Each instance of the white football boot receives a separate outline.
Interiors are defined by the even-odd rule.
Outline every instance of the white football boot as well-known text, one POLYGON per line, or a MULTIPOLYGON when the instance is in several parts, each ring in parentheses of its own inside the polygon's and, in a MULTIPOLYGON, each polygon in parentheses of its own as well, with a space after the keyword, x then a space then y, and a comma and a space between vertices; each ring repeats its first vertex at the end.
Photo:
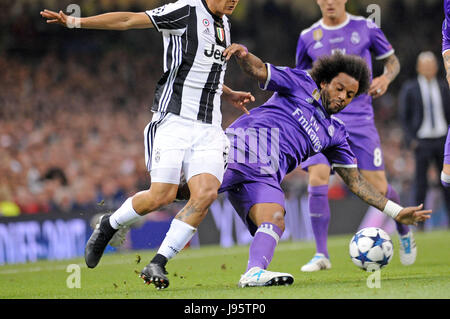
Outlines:
POLYGON ((316 253, 314 256, 308 263, 301 267, 301 271, 306 272, 313 272, 321 270, 326 270, 331 268, 331 263, 329 259, 325 257, 325 255, 320 253, 316 253))
POLYGON ((246 273, 242 275, 238 284, 238 287, 242 288, 246 287, 267 286, 287 285, 291 285, 294 280, 293 276, 287 273, 272 272, 263 269, 259 267, 254 267, 249 269, 246 273))
POLYGON ((411 230, 404 236, 399 236, 400 245, 399 250, 400 260, 403 265, 411 265, 415 262, 417 254, 417 249, 413 234, 411 230))

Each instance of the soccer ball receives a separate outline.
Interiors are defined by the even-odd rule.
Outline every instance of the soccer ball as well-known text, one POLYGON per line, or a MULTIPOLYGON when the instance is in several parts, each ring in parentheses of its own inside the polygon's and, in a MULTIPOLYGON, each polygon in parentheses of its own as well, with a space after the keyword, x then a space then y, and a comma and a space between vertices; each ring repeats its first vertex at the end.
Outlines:
POLYGON ((388 264, 392 258, 393 254, 393 245, 390 236, 382 229, 374 227, 369 227, 360 230, 354 235, 349 244, 349 252, 352 260, 355 265, 364 270, 371 271, 379 270, 388 264))

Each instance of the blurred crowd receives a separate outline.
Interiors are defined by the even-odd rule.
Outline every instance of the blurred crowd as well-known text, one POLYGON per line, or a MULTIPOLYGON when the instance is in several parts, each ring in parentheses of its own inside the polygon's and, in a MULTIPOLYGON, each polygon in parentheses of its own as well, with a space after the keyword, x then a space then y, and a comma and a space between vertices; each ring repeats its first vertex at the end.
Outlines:
MULTIPOLYGON (((56 10, 63 9, 73 1, 22 1, 0 3, 0 215, 34 214, 58 211, 66 213, 92 209, 100 204, 115 210, 129 195, 150 186, 150 178, 144 163, 144 140, 143 131, 151 116, 150 108, 156 83, 162 74, 162 37, 154 30, 111 31, 73 30, 46 24, 38 12, 44 8, 56 10)), ((374 102, 377 126, 381 136, 388 178, 401 194, 404 201, 409 201, 414 170, 414 159, 410 150, 405 148, 397 113, 397 94, 402 83, 408 78, 415 75, 415 61, 418 51, 432 50, 439 56, 442 1, 382 1, 382 28, 394 47, 402 65, 402 71, 385 96, 374 102), (421 22, 410 24, 397 21, 415 21, 421 22)), ((245 43, 250 51, 275 64, 293 66, 297 38, 300 31, 315 22, 320 14, 314 1, 288 1, 241 1, 232 19, 234 42, 245 43)), ((79 1, 82 16, 117 10, 142 11, 170 1, 117 0, 113 1, 79 1)), ((269 94, 258 89, 257 85, 242 75, 236 64, 231 62, 225 80, 228 85, 237 90, 251 91, 257 98, 252 108, 265 101, 269 94)), ((306 192, 307 176, 299 169, 286 178, 284 186, 290 196, 296 196, 306 192)), ((241 113, 225 102, 222 108, 224 129, 241 113)), ((347 191, 339 179, 334 177, 329 197, 337 199, 347 196, 347 191)), ((370 2, 349 0, 348 7, 350 13, 367 16, 366 7, 370 2)), ((382 72, 382 66, 375 64, 373 73, 382 72)), ((431 171, 431 178, 437 177, 437 172, 431 171)))

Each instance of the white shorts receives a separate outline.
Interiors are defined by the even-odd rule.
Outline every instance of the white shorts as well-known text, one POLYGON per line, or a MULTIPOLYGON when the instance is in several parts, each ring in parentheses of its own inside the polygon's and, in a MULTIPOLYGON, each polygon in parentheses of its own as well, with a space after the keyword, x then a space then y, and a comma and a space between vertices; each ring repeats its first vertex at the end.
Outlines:
POLYGON ((170 113, 163 114, 158 112, 154 114, 152 120, 146 127, 144 131, 145 143, 145 160, 147 168, 150 173, 152 182, 157 182, 173 184, 179 184, 182 169, 187 182, 192 177, 199 174, 206 173, 212 174, 222 183, 228 157, 229 145, 229 141, 221 128, 213 125, 181 117, 177 115, 170 113))

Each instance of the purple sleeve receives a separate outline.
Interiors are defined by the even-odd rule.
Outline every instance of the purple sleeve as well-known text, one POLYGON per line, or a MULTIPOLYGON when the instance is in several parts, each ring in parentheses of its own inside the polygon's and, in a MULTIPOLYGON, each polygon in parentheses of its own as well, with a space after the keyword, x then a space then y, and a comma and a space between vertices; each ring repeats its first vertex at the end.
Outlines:
POLYGON ((374 53, 377 60, 381 60, 386 58, 394 53, 394 49, 385 36, 382 30, 373 22, 368 20, 367 22, 370 34, 371 45, 371 49, 374 53))
POLYGON ((352 151, 347 141, 348 133, 343 128, 343 133, 340 134, 341 137, 335 145, 322 151, 322 152, 327 158, 333 167, 357 167, 357 161, 356 157, 352 151))
POLYGON ((445 51, 450 49, 450 0, 445 0, 444 3, 445 20, 444 20, 442 28, 442 34, 443 38, 442 43, 442 52, 446 52, 445 51))
POLYGON ((266 62, 268 73, 267 79, 265 83, 259 83, 261 89, 271 91, 283 93, 288 93, 297 90, 306 85, 305 80, 309 77, 305 71, 298 69, 294 69, 287 67, 274 66, 266 62))
POLYGON ((302 38, 302 35, 300 35, 298 40, 296 52, 296 67, 300 69, 305 69, 303 70, 310 69, 312 66, 312 60, 307 53, 307 49, 305 44, 302 38))

